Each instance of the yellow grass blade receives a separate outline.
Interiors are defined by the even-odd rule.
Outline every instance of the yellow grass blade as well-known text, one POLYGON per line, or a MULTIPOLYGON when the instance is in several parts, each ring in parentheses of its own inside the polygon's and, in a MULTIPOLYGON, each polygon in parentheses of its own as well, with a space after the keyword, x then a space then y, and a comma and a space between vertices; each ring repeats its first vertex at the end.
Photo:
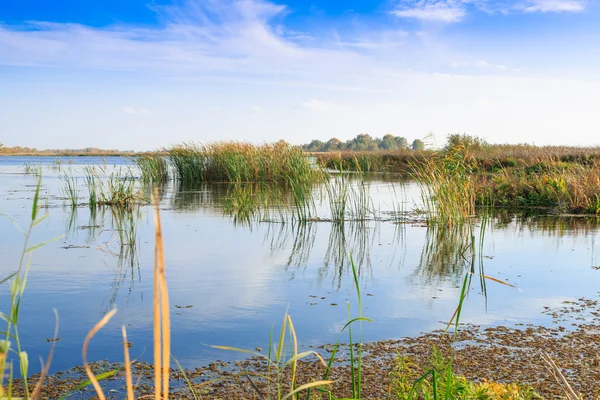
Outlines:
POLYGON ((117 310, 113 309, 104 316, 89 332, 85 339, 83 346, 82 353, 84 368, 89 379, 97 393, 99 400, 106 400, 104 394, 87 361, 87 352, 90 340, 97 332, 109 322, 112 317, 116 314, 117 310))
POLYGON ((122 330, 124 353, 124 362, 126 382, 127 392, 127 400, 134 400, 134 396, 132 379, 131 366, 127 336, 126 330, 125 326, 122 326, 122 330))

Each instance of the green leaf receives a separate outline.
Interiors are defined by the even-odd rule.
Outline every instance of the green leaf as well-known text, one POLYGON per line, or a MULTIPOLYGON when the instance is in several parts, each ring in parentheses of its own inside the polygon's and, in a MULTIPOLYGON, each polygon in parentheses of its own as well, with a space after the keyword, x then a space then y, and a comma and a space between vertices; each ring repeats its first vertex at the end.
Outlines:
POLYGON ((49 217, 50 214, 45 214, 45 215, 39 218, 33 222, 31 226, 32 228, 36 226, 42 222, 49 217))
POLYGON ((347 323, 345 325, 342 329, 341 332, 342 332, 349 326, 353 323, 358 321, 362 321, 371 322, 373 321, 369 318, 365 317, 358 317, 351 320, 347 323))
MULTIPOLYGON (((89 379, 85 381, 78 385, 69 392, 59 398, 58 400, 63 400, 73 393, 90 385, 91 385, 91 381, 89 379)), ((124 369, 122 368, 114 370, 112 370, 95 376, 95 377, 98 381, 101 381, 115 375, 124 369)))
POLYGON ((36 245, 31 246, 25 250, 26 253, 35 251, 36 250, 48 244, 56 241, 65 236, 63 235, 61 235, 54 238, 44 242, 40 243, 36 245))
POLYGON ((14 277, 17 273, 15 272, 6 277, 1 280, 0 279, 0 284, 2 284, 14 277))
POLYGON ((32 221, 35 221, 37 216, 38 208, 37 203, 38 205, 39 196, 41 185, 41 172, 38 177, 38 181, 35 194, 34 196, 32 208, 32 221))
POLYGON ((27 353, 24 351, 19 352, 20 368, 22 376, 26 377, 28 376, 27 371, 28 373, 29 362, 27 353))

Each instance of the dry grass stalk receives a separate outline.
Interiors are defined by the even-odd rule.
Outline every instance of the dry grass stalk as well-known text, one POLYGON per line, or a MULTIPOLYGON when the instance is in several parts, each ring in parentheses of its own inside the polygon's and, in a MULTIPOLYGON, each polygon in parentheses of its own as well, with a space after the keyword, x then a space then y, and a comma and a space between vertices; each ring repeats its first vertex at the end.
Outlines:
POLYGON ((131 365, 129 351, 129 344, 127 339, 127 335, 125 326, 122 326, 122 330, 124 353, 124 362, 126 382, 127 392, 127 400, 134 400, 134 396, 132 378, 131 365))
POLYGON ((557 380, 561 384, 566 396, 567 400, 580 400, 581 396, 576 393, 572 388, 568 381, 554 361, 546 352, 542 353, 542 358, 546 363, 547 367, 557 380))
POLYGON ((87 351, 91 338, 103 327, 109 322, 112 317, 116 314, 117 310, 113 309, 104 316, 90 331, 86 337, 83 346, 82 353, 84 368, 88 377, 96 392, 98 396, 99 400, 106 400, 106 398, 101 387, 100 386, 98 381, 91 370, 87 361, 87 351))
POLYGON ((168 293, 165 270, 164 253, 162 234, 158 200, 158 189, 155 189, 154 197, 155 209, 155 255, 154 278, 154 352, 155 374, 155 400, 168 399, 170 372, 170 323, 168 293))

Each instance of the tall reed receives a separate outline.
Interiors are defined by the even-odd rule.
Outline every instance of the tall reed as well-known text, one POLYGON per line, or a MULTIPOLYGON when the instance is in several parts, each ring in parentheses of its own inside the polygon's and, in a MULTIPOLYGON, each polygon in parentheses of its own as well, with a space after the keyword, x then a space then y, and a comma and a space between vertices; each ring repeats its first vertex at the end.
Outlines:
POLYGON ((69 174, 65 171, 63 174, 59 175, 60 178, 63 183, 63 188, 62 190, 71 208, 76 208, 78 204, 78 180, 76 176, 69 174))
POLYGON ((169 178, 169 172, 168 163, 166 157, 161 154, 145 154, 133 157, 134 162, 140 170, 140 179, 146 183, 165 183, 169 178))
MULTIPOLYGON (((38 204, 40 196, 41 180, 41 175, 39 175, 32 206, 30 223, 28 228, 25 232, 19 228, 24 237, 24 243, 17 270, 2 279, 0 284, 8 283, 10 303, 8 314, 0 313, 1 319, 6 322, 6 327, 3 333, 4 339, 0 341, 0 399, 18 399, 13 397, 12 388, 13 375, 12 362, 8 356, 12 352, 16 354, 20 373, 22 377, 26 398, 31 399, 39 398, 42 384, 48 371, 54 350, 54 341, 47 360, 42 366, 42 373, 35 387, 30 391, 28 380, 29 359, 27 353, 23 349, 18 327, 19 323, 21 305, 31 265, 31 256, 34 251, 59 238, 55 238, 39 244, 30 245, 30 240, 33 229, 47 218, 49 213, 39 217, 39 208, 38 204), (8 379, 8 387, 3 386, 6 375, 8 379), (14 342, 16 348, 12 347, 14 342)), ((56 339, 58 332, 58 316, 54 335, 56 339)))
POLYGON ((425 207, 426 217, 429 223, 441 223, 449 225, 463 222, 474 214, 475 208, 476 192, 469 161, 461 151, 448 154, 441 154, 437 157, 433 157, 412 165, 414 177, 419 185, 423 202, 425 207))
POLYGON ((175 177, 179 180, 186 183, 213 182, 277 182, 296 185, 305 185, 313 182, 323 177, 322 171, 314 166, 299 147, 294 147, 283 141, 272 144, 257 145, 241 142, 217 142, 204 145, 191 143, 185 143, 174 146, 166 150, 174 170, 175 177))

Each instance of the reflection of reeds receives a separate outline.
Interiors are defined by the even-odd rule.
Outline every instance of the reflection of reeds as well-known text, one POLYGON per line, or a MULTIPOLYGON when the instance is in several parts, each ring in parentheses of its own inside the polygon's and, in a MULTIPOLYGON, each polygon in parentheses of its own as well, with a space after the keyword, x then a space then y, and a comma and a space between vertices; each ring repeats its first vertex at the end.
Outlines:
POLYGON ((350 253, 359 276, 363 275, 366 270, 371 271, 371 261, 370 250, 374 245, 374 240, 376 236, 374 229, 363 221, 358 221, 345 224, 332 224, 327 247, 324 259, 323 267, 319 269, 319 276, 321 280, 329 273, 330 266, 334 266, 332 278, 335 286, 339 289, 341 286, 342 278, 350 272, 349 267, 351 262, 350 253))
MULTIPOLYGON (((427 228, 426 236, 419 263, 414 273, 429 282, 449 278, 453 279, 461 276, 467 268, 472 273, 479 271, 479 275, 483 276, 483 249, 486 229, 488 229, 488 217, 484 216, 481 220, 481 224, 477 232, 473 223, 465 224, 456 224, 451 226, 443 225, 432 225, 427 228)), ((482 280, 482 288, 485 292, 485 282, 482 280)))
POLYGON ((273 183, 230 183, 226 184, 220 183, 186 184, 179 182, 175 194, 172 199, 173 209, 189 211, 203 209, 212 209, 231 217, 235 223, 250 225, 255 222, 264 221, 277 221, 306 222, 313 208, 312 199, 309 187, 306 192, 298 190, 293 192, 286 187, 273 183))

